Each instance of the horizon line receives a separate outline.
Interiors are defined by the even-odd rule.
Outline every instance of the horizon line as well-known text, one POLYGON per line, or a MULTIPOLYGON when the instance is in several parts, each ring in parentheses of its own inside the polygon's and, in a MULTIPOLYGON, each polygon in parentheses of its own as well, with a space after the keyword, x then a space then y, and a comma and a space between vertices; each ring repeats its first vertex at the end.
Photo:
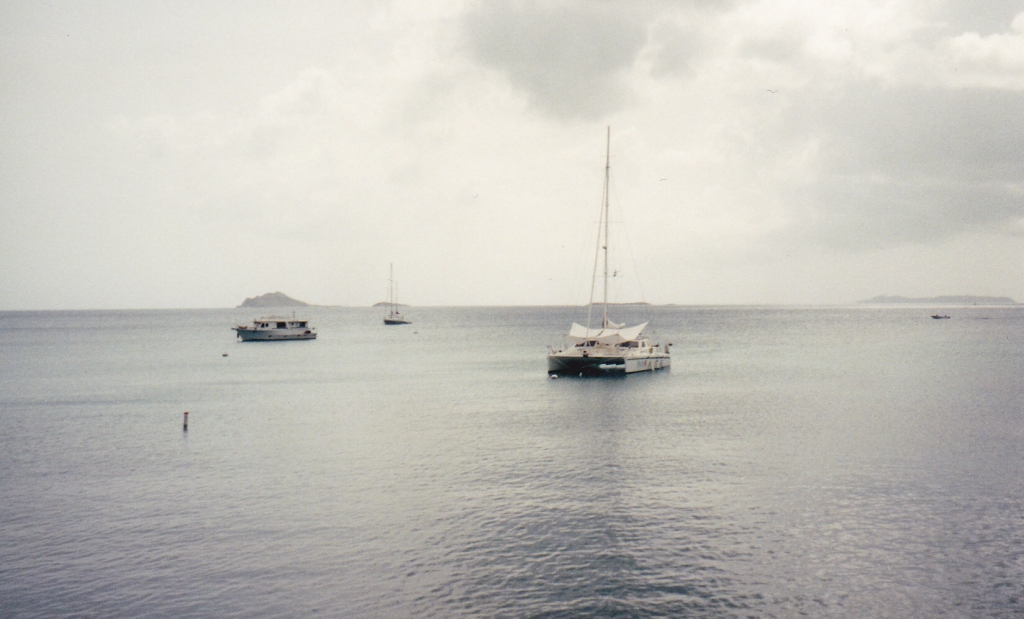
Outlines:
MULTIPOLYGON (((909 300, 901 302, 880 302, 872 300, 866 300, 847 302, 740 302, 704 303, 659 303, 643 302, 609 303, 610 306, 687 307, 805 307, 809 308, 848 307, 879 308, 925 306, 960 307, 1012 307, 1024 305, 1007 296, 1011 302, 1001 303, 977 303, 930 301, 929 299, 909 300)), ((376 305, 307 304, 302 306, 230 307, 103 307, 79 308, 38 308, 0 309, 0 313, 38 312, 139 311, 227 310, 298 310, 306 308, 369 309, 378 309, 376 305)), ((415 305, 403 303, 402 307, 417 308, 584 308, 594 304, 459 304, 415 305)))

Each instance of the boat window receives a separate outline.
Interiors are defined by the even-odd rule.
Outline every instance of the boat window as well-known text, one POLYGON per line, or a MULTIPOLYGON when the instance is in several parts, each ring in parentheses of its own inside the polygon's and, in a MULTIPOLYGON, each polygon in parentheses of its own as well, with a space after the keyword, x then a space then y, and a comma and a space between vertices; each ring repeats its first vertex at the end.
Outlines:
POLYGON ((284 322, 277 322, 276 324, 276 328, 281 329, 285 329, 286 327, 286 323, 284 322))

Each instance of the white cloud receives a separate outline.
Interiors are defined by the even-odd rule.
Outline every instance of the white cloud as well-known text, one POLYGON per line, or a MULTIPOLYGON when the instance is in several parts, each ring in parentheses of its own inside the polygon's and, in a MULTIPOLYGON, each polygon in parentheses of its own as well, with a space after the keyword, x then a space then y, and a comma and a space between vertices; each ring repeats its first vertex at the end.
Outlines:
POLYGON ((1024 90, 1024 13, 1020 13, 1013 19, 1010 32, 982 36, 976 32, 968 32, 940 41, 936 48, 937 64, 943 72, 947 84, 960 87, 993 88, 1015 90, 1024 90))

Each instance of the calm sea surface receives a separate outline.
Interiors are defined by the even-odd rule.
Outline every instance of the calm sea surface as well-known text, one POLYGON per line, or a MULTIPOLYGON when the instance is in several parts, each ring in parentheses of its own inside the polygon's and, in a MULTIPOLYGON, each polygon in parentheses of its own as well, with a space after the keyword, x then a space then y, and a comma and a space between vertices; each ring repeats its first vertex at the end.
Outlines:
POLYGON ((257 314, 249 310, 0 312, 0 617, 1013 617, 1024 617, 1024 307, 944 308, 951 320, 930 320, 936 308, 773 308, 653 307, 621 309, 615 319, 650 318, 662 341, 674 342, 672 371, 617 379, 548 379, 545 345, 558 343, 579 310, 564 308, 409 308, 410 326, 385 328, 376 309, 309 308, 318 341, 240 344, 228 328, 257 314))

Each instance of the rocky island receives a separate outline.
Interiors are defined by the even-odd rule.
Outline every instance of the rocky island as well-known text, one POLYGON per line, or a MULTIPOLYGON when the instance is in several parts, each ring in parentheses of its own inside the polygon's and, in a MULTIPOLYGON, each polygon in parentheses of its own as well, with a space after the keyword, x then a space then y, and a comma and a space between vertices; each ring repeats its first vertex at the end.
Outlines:
POLYGON ((280 292, 273 292, 250 298, 246 298, 238 308, 264 308, 287 307, 308 307, 310 304, 291 298, 280 292))

